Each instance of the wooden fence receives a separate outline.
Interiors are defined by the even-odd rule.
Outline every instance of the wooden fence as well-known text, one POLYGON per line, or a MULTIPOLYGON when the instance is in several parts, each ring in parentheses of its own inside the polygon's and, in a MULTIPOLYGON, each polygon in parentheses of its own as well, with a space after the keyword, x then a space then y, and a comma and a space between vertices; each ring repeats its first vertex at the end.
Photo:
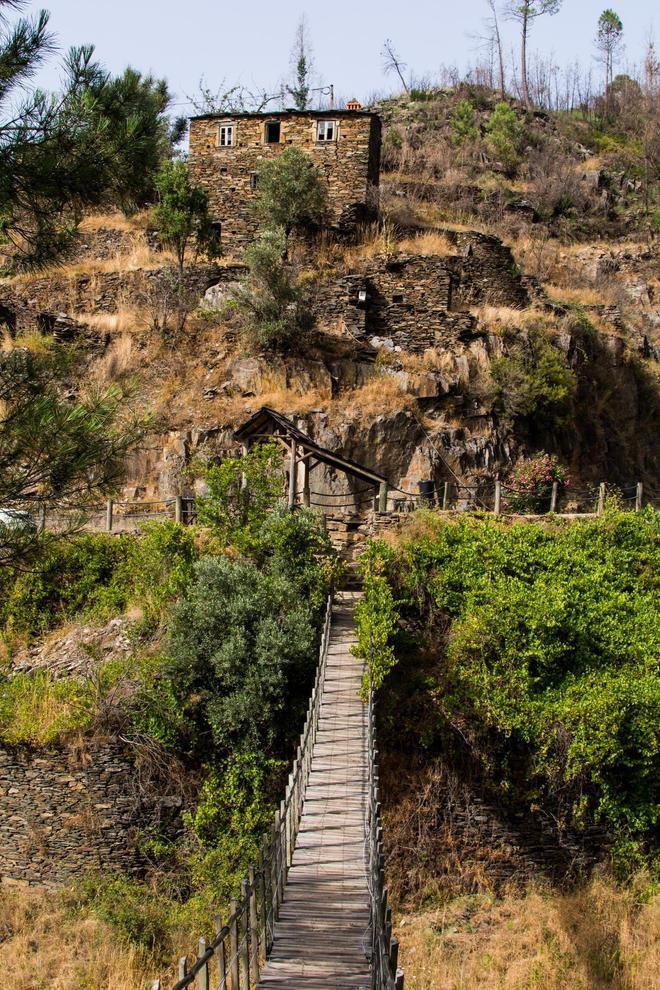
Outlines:
MULTIPOLYGON (((278 920, 289 868, 292 862, 305 794, 310 775, 312 756, 318 725, 323 682, 327 660, 333 600, 328 598, 316 676, 310 699, 305 723, 284 798, 275 814, 270 833, 262 838, 256 864, 250 865, 247 876, 241 883, 240 896, 230 902, 228 919, 223 923, 219 917, 216 922, 216 933, 213 940, 199 939, 195 961, 190 964, 186 955, 179 960, 178 979, 171 990, 183 990, 194 985, 199 990, 249 990, 258 982, 261 965, 268 955, 272 946, 274 924, 278 920)), ((161 990, 161 980, 153 982, 153 990, 161 990)))

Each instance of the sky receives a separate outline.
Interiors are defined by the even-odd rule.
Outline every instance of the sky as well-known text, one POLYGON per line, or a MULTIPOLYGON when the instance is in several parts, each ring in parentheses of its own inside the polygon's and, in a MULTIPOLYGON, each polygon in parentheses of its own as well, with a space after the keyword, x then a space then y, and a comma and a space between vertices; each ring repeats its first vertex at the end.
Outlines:
MULTIPOLYGON (((486 0, 333 0, 327 3, 274 0, 53 0, 42 3, 51 13, 51 25, 63 50, 74 44, 93 42, 99 59, 115 73, 128 65, 167 78, 178 103, 177 112, 185 113, 191 108, 186 98, 196 93, 202 75, 212 89, 239 82, 257 90, 274 92, 289 69, 290 52, 300 16, 306 16, 320 83, 333 83, 339 98, 367 100, 370 95, 392 89, 395 81, 384 74, 381 53, 384 40, 388 37, 416 77, 435 76, 443 63, 464 66, 477 58, 475 35, 482 31, 487 9, 486 0)), ((593 39, 599 15, 613 0, 565 0, 559 14, 536 21, 530 45, 562 65, 576 60, 593 64, 593 39)), ((660 9, 656 0, 614 0, 613 5, 624 23, 627 60, 639 62, 650 34, 660 43, 660 9)), ((55 88, 59 76, 55 63, 40 78, 40 84, 55 88)), ((516 44, 515 27, 507 23, 504 27, 508 49, 516 44)))

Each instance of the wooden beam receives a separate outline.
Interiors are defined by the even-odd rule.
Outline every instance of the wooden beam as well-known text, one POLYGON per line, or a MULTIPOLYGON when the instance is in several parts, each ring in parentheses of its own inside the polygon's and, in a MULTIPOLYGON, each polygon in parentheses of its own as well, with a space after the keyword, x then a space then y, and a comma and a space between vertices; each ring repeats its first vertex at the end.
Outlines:
POLYGON ((310 470, 309 465, 306 459, 302 457, 301 461, 303 486, 303 505, 309 508, 311 499, 310 496, 310 487, 309 476, 310 470))
POLYGON ((288 497, 288 506, 291 511, 295 505, 297 483, 297 445, 296 440, 292 438, 290 442, 289 488, 288 497))

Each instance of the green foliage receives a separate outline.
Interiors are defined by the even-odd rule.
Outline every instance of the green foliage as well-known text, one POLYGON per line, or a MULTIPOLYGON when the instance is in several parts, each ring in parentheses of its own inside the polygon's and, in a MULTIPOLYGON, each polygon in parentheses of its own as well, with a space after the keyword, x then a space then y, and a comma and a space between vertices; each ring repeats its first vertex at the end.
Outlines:
POLYGON ((191 733, 186 745, 195 752, 221 754, 244 749, 267 753, 278 752, 302 716, 315 663, 315 617, 308 603, 301 598, 295 585, 285 577, 266 575, 249 561, 206 557, 197 564, 196 579, 186 599, 174 609, 168 651, 171 658, 170 678, 176 690, 191 733))
POLYGON ((91 722, 95 709, 96 693, 90 684, 74 678, 53 679, 48 671, 39 671, 32 675, 18 674, 11 678, 4 678, 0 674, 0 742, 10 746, 23 745, 39 747, 50 746, 64 737, 84 728, 91 722))
POLYGON ((182 161, 169 161, 164 163, 155 178, 155 184, 158 195, 158 203, 152 213, 152 219, 161 243, 173 250, 176 255, 180 272, 183 271, 187 250, 193 244, 195 257, 200 253, 209 258, 217 258, 221 253, 217 231, 209 215, 207 193, 200 187, 191 185, 187 165, 182 161))
POLYGON ((392 644, 392 639, 396 631, 398 614, 391 588, 385 573, 387 562, 392 560, 393 554, 383 542, 372 542, 360 559, 360 568, 363 579, 364 596, 355 609, 357 633, 357 643, 354 649, 356 655, 365 659, 368 665, 362 689, 363 698, 367 701, 370 684, 375 691, 379 690, 397 660, 392 644))
POLYGON ((124 592, 128 600, 141 608, 146 623, 154 623, 162 617, 170 603, 185 593, 193 580, 194 568, 198 555, 195 543, 195 531, 172 521, 148 523, 139 538, 132 540, 118 570, 116 583, 124 592))
POLYGON ((205 471, 204 477, 207 487, 207 494, 197 502, 198 519, 201 525, 210 527, 222 546, 234 545, 242 552, 250 552, 256 546, 261 529, 269 513, 277 502, 284 498, 284 477, 282 469, 282 447, 275 441, 253 445, 246 454, 238 458, 226 458, 218 465, 210 465, 205 471))
POLYGON ((599 520, 570 525, 506 524, 468 518, 449 524, 429 515, 426 530, 404 546, 388 572, 412 614, 418 613, 428 626, 427 645, 446 643, 435 691, 442 699, 437 718, 446 725, 456 726, 504 794, 518 806, 541 804, 563 824, 580 828, 596 821, 604 822, 621 841, 649 842, 658 819, 657 733, 660 722, 660 682, 658 675, 660 632, 657 609, 660 527, 657 514, 648 509, 639 514, 609 511, 599 520))
POLYGON ((509 354, 498 358, 492 362, 491 373, 495 388, 495 402, 502 415, 511 422, 528 419, 540 427, 552 427, 564 423, 570 412, 572 399, 576 385, 575 374, 566 364, 560 351, 552 345, 541 327, 531 327, 527 333, 507 337, 509 354))
MULTIPOLYGON (((146 423, 127 413, 125 395, 116 387, 71 403, 62 398, 61 391, 67 380, 67 361, 48 353, 37 356, 21 349, 0 355, 0 427, 2 431, 2 456, 0 460, 0 504, 3 510, 23 510, 27 507, 81 508, 113 489, 124 475, 127 451, 143 432, 146 423)), ((36 542, 36 527, 4 527, 0 528, 0 568, 20 560, 24 564, 36 542)))
POLYGON ((455 142, 460 145, 467 141, 471 141, 476 140, 479 136, 479 132, 475 110, 470 101, 463 99, 458 102, 452 117, 451 124, 455 142))
POLYGON ((501 162, 507 174, 514 175, 520 162, 521 151, 526 137, 524 125, 518 118, 514 110, 506 102, 501 102, 496 105, 486 125, 486 135, 488 143, 501 162))
POLYGON ((103 535, 80 535, 67 540, 60 540, 47 533, 40 538, 37 558, 31 570, 14 576, 13 581, 8 579, 5 586, 2 603, 2 621, 6 634, 39 635, 82 612, 110 614, 122 611, 128 603, 128 589, 125 582, 115 580, 132 553, 133 537, 118 539, 103 535))
POLYGON ((277 347, 310 329, 313 321, 310 305, 305 293, 295 279, 294 273, 284 261, 286 250, 286 238, 281 229, 264 232, 245 249, 244 259, 248 267, 248 273, 244 281, 234 292, 233 305, 242 316, 244 334, 251 344, 265 347, 277 347))
POLYGON ((170 129, 166 113, 171 99, 166 84, 128 68, 122 76, 114 79, 93 59, 94 49, 90 45, 71 49, 64 61, 61 91, 50 94, 32 85, 32 79, 55 52, 54 39, 48 28, 49 15, 43 10, 32 19, 21 17, 9 24, 7 10, 24 4, 5 0, 0 6, 0 166, 0 234, 22 262, 39 265, 53 258, 68 245, 85 208, 114 202, 129 210, 149 199, 153 189, 153 170, 171 152, 170 129))
POLYGON ((555 455, 540 452, 533 457, 524 460, 517 464, 507 481, 506 497, 503 501, 503 507, 508 511, 516 513, 535 513, 548 511, 553 483, 557 482, 560 490, 568 481, 567 469, 561 465, 555 455))
POLYGON ((326 208, 326 189, 319 173, 309 156, 299 149, 292 146, 286 148, 276 157, 264 163, 259 171, 258 193, 254 201, 254 210, 268 228, 284 230, 286 241, 294 229, 320 223, 326 208))

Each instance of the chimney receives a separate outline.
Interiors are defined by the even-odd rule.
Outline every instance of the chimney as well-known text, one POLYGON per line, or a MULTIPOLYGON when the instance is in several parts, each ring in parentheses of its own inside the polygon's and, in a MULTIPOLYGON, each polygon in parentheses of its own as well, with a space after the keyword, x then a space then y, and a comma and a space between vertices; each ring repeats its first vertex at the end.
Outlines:
POLYGON ((361 103, 357 99, 353 99, 348 101, 346 105, 346 109, 350 111, 358 111, 362 109, 361 103))

